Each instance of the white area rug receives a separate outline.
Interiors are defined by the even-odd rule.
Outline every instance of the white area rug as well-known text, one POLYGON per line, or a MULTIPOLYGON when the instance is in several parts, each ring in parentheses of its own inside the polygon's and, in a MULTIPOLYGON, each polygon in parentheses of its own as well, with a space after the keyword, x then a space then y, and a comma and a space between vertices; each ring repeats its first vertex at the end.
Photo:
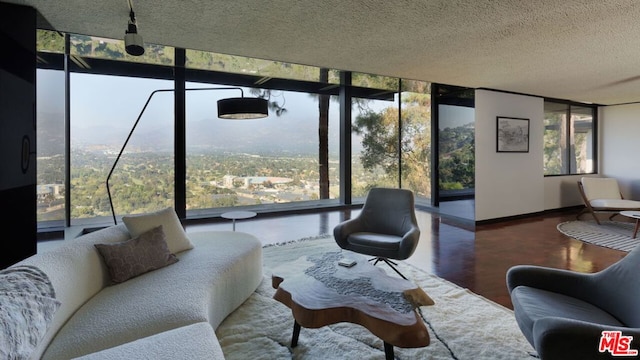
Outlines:
POLYGON ((632 236, 635 223, 629 222, 601 221, 599 226, 594 220, 581 220, 577 221, 570 221, 558 224, 557 229, 562 233, 578 240, 597 245, 627 252, 631 250, 640 243, 640 238, 633 239, 632 236))
MULTIPOLYGON (((227 360, 266 359, 315 359, 319 360, 336 359, 385 359, 383 342, 360 325, 341 323, 316 329, 301 328, 298 346, 291 349, 290 344, 293 327, 293 318, 290 309, 272 298, 275 291, 271 286, 271 270, 305 255, 321 252, 339 250, 333 239, 329 238, 302 241, 264 248, 264 265, 265 279, 254 294, 219 326, 216 332, 227 360)), ((395 348, 395 359, 536 359, 537 355, 521 333, 511 310, 477 295, 456 285, 400 262, 400 270, 412 281, 423 288, 435 301, 435 305, 420 308, 431 338, 431 345, 415 349, 395 348)), ((393 271, 380 264, 390 275, 393 271)))

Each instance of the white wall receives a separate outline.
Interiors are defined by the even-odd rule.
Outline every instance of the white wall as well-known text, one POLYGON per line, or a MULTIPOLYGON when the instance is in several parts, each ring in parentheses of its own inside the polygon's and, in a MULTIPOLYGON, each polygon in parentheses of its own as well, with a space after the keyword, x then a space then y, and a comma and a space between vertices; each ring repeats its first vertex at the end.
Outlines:
POLYGON ((475 180, 475 220, 478 221, 539 212, 545 210, 545 186, 543 165, 544 103, 543 98, 505 93, 486 90, 477 90, 475 97, 475 145, 476 149, 475 180), (496 116, 524 118, 530 119, 529 153, 500 153, 496 152, 497 129, 496 116))
MULTIPOLYGON (((578 189, 577 181, 584 175, 573 175, 569 176, 552 176, 544 178, 544 210, 550 210, 581 205, 584 204, 578 189)), ((587 175, 590 176, 598 176, 596 175, 587 175)))
MULTIPOLYGON (((475 220, 480 221, 533 213, 583 204, 576 184, 582 175, 545 177, 543 168, 544 100, 540 97, 503 93, 487 90, 477 90, 475 101, 476 190, 475 199, 475 220), (530 136, 529 153, 496 153, 496 120, 497 116, 524 118, 530 119, 530 136)), ((640 104, 601 107, 598 120, 598 174, 588 176, 615 177, 619 181, 624 197, 640 200, 640 104)))
POLYGON ((600 172, 602 176, 617 178, 624 197, 640 200, 640 104, 632 104, 624 105, 603 107, 600 112, 601 121, 599 122, 600 140, 600 172))

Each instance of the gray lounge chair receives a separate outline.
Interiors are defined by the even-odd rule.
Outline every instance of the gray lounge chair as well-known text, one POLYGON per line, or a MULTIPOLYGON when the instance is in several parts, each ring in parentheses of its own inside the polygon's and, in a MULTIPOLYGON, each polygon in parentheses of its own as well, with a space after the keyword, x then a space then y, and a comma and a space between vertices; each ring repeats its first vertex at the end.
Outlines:
POLYGON ((624 352, 623 343, 613 339, 605 339, 603 353, 600 348, 603 331, 620 331, 622 336, 634 339, 628 345, 628 350, 640 350, 640 247, 636 247, 622 259, 604 270, 592 274, 528 265, 519 265, 508 269, 506 281, 513 305, 516 320, 523 334, 536 350, 542 359, 606 359, 617 358, 609 349, 618 347, 619 352, 624 352))
POLYGON ((361 213, 356 217, 341 223, 334 228, 334 239, 341 248, 363 254, 373 256, 374 265, 381 261, 385 262, 402 277, 407 279, 396 267, 397 263, 391 260, 405 260, 413 254, 419 241, 420 233, 415 214, 414 196, 412 191, 404 189, 390 188, 373 188, 368 193, 361 213))

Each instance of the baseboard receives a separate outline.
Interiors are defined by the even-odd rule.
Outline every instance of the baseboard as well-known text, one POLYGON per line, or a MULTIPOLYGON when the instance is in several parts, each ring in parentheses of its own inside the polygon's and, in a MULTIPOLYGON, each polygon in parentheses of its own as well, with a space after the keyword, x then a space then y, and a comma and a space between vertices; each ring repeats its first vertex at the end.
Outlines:
POLYGON ((577 206, 565 207, 564 208, 548 209, 543 211, 537 212, 498 218, 483 220, 476 221, 475 224, 478 225, 493 224, 508 221, 524 219, 539 216, 562 213, 577 213, 585 207, 582 204, 577 206))

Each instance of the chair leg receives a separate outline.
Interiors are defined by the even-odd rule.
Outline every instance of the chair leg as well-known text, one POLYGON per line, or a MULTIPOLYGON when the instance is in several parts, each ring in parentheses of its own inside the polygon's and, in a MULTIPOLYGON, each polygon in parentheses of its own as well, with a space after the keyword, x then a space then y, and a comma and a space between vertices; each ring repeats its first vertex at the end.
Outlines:
POLYGON ((403 278, 403 279, 408 280, 396 267, 398 264, 386 258, 380 257, 375 257, 368 260, 369 261, 375 261, 373 265, 375 266, 378 262, 382 261, 384 262, 390 267, 399 275, 403 278))
POLYGON ((580 211, 576 216, 576 220, 580 220, 580 219, 584 214, 589 213, 591 214, 597 224, 600 225, 600 222, 594 210, 593 210, 588 207, 586 207, 580 211))

